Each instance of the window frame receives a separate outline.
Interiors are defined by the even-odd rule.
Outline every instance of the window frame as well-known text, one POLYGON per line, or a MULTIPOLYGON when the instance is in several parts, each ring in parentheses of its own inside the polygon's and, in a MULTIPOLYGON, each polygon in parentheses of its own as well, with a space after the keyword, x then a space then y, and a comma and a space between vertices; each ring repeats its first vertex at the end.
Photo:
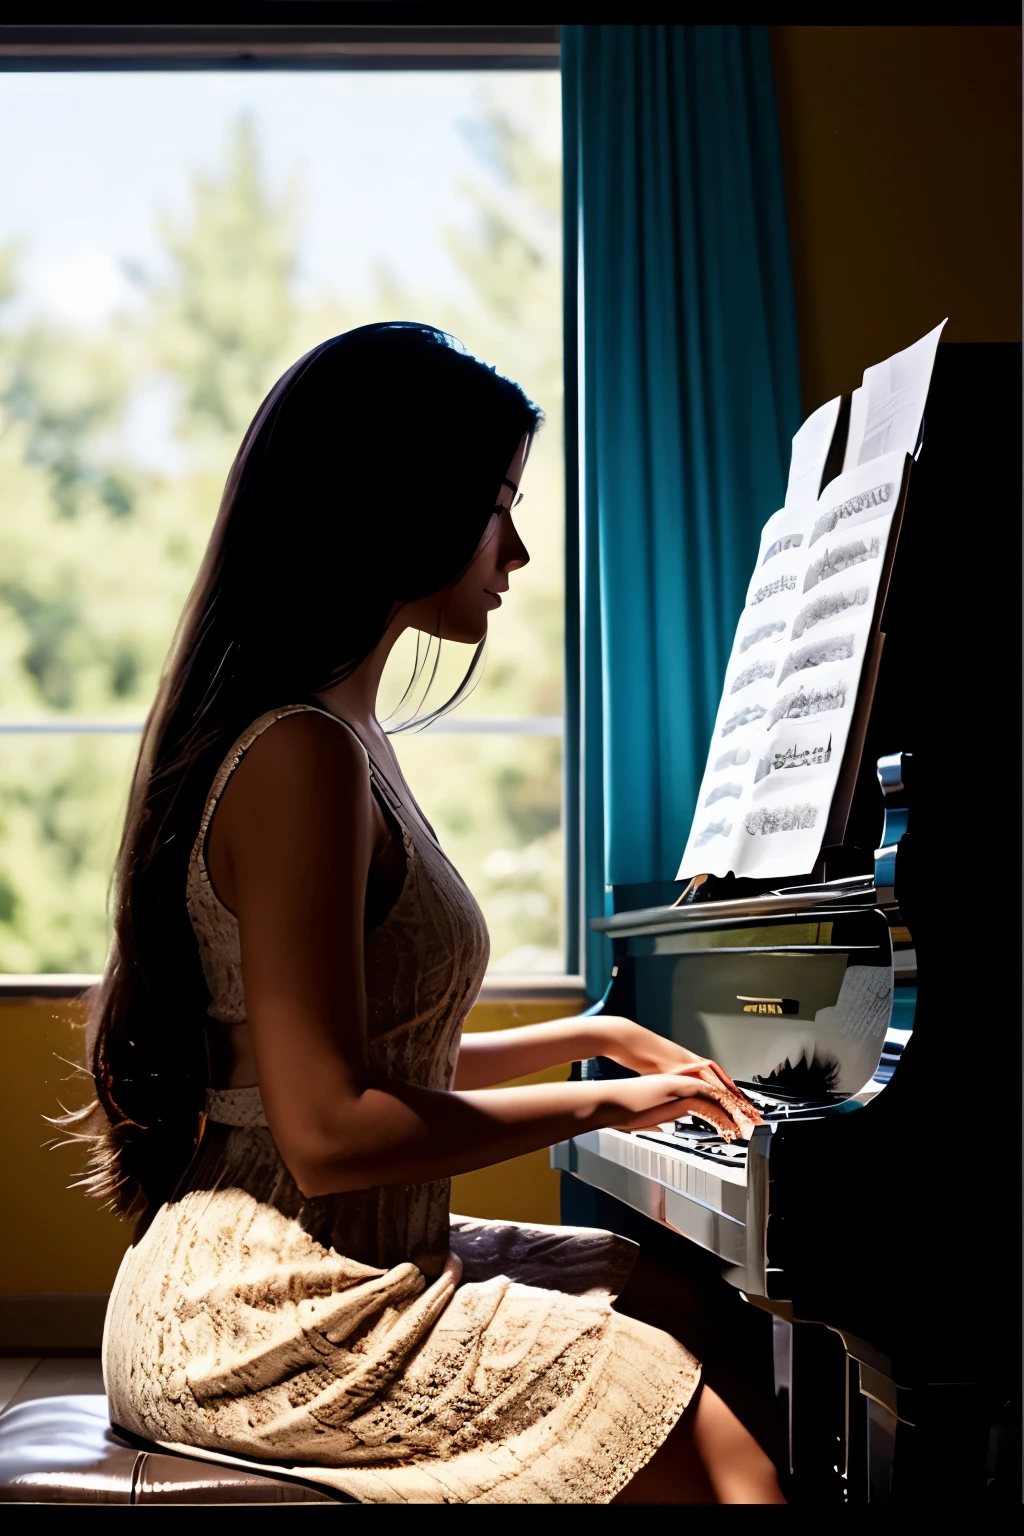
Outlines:
MULTIPOLYGON (((189 22, 153 25, 89 24, 0 24, 0 72, 295 71, 559 70, 561 28, 555 25, 359 24, 330 18, 368 12, 369 6, 316 5, 315 10, 303 0, 263 5, 260 19, 216 24, 189 22)), ((486 979, 482 995, 489 1000, 509 999, 586 1000, 581 971, 584 935, 579 716, 580 617, 577 440, 577 345, 575 305, 563 316, 565 409, 565 676, 562 720, 565 974, 486 979)), ((0 998, 76 996, 99 978, 89 975, 22 976, 0 973, 0 998)), ((135 731, 142 725, 71 720, 66 722, 0 723, 0 736, 30 730, 56 734, 135 731)), ((523 717, 527 735, 556 734, 548 717, 523 717)), ((484 733, 511 731, 514 722, 498 718, 484 725, 484 733)), ((433 728, 461 732, 474 729, 474 722, 454 720, 433 728)), ((575 293, 574 270, 563 290, 567 299, 575 293)), ((567 272, 570 253, 562 252, 567 272)))
MULTIPOLYGON (((369 26, 325 21, 295 23, 294 17, 314 9, 300 2, 286 6, 267 4, 263 13, 289 16, 289 24, 261 21, 224 24, 104 25, 0 25, 0 69, 56 71, 60 70, 323 69, 556 69, 560 67, 560 27, 548 25, 467 26, 438 24, 369 26)), ((316 6, 318 16, 363 10, 369 7, 316 6)))

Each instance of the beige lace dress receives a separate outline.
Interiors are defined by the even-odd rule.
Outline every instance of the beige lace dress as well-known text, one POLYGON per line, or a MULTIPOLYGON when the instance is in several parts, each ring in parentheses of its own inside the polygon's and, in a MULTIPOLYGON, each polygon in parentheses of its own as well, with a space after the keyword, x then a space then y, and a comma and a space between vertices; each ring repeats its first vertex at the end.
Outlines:
MULTIPOLYGON (((146 1439, 216 1460, 276 1463, 282 1471, 367 1503, 603 1503, 611 1499, 661 1444, 694 1393, 700 1366, 675 1339, 610 1308, 632 1267, 635 1245, 607 1232, 449 1217, 449 1181, 304 1199, 278 1154, 256 1088, 210 1092, 206 1130, 182 1188, 124 1257, 110 1300, 102 1351, 112 1422, 146 1439)), ((415 806, 404 802, 370 759, 372 787, 402 829, 407 858, 405 885, 389 916, 365 940, 370 1062, 398 1079, 445 1091, 452 1083, 463 1023, 478 993, 489 950, 482 914, 415 806)), ((229 775, 258 735, 301 704, 263 716, 237 741, 215 780, 191 858, 186 896, 216 1019, 233 1024, 245 1019, 237 926, 212 889, 204 859, 205 834, 229 775)))

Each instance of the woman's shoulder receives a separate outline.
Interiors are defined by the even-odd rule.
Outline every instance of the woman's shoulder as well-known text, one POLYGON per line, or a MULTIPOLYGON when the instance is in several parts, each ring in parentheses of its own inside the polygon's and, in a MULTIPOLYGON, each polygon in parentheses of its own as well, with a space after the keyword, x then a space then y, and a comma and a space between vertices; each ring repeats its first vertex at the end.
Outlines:
POLYGON ((312 706, 298 705, 270 712, 258 718, 240 740, 239 768, 248 767, 247 777, 268 775, 276 781, 293 778, 320 778, 326 772, 333 783, 339 773, 345 781, 369 782, 369 758, 366 750, 353 728, 340 719, 312 706))
POLYGON ((284 807, 324 810, 332 804, 355 815, 369 799, 370 767, 367 753, 353 729, 337 718, 313 707, 296 706, 264 714, 243 734, 228 757, 215 801, 222 801, 231 821, 235 810, 245 819, 280 815, 284 807))
POLYGON ((245 868, 265 890, 281 890, 297 878, 307 885, 338 883, 370 857, 373 843, 374 818, 368 756, 354 732, 337 719, 313 709, 291 709, 260 718, 261 729, 249 739, 211 809, 206 860, 213 883, 230 910, 237 911, 237 883, 245 868))

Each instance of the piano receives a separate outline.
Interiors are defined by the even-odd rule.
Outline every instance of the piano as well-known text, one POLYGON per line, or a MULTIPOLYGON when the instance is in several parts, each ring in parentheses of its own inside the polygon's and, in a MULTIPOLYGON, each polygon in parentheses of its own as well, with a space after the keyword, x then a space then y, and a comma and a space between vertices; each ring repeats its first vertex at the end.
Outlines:
MULTIPOLYGON (((983 642, 962 619, 974 598, 956 596, 975 527, 1020 504, 1019 456, 968 451, 992 432, 1019 445, 1020 348, 1006 344, 940 344, 920 461, 914 468, 881 627, 886 637, 846 832, 807 879, 775 882, 710 878, 680 904, 630 905, 592 923, 612 944, 613 982, 595 1011, 627 1016, 721 1062, 765 1114, 748 1143, 726 1143, 707 1125, 686 1116, 642 1133, 597 1130, 552 1147, 552 1165, 563 1172, 563 1220, 596 1222, 636 1237, 656 1228, 684 1268, 698 1249, 725 1285, 768 1316, 787 1498, 808 1504, 1017 1502, 1020 1488, 1019 992, 1006 1013, 1002 906, 1017 904, 991 873, 1000 838, 987 850, 981 818, 986 758, 974 744, 980 720, 999 732, 999 678, 958 677, 957 658, 983 642)), ((1019 612, 1016 556, 998 571, 979 543, 988 616, 1019 612)), ((623 1076, 617 1064, 600 1058, 574 1066, 577 1077, 623 1076)), ((1014 788, 1004 824, 1016 869, 1016 766, 1005 775, 1014 788)), ((1017 708, 1018 647, 1013 637, 1013 707, 1017 708)))

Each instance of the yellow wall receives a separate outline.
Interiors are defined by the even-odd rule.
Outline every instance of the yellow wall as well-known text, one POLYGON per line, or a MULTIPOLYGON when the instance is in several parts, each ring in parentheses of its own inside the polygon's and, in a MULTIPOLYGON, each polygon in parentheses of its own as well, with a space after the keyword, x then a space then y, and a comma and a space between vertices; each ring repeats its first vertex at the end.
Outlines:
MULTIPOLYGON (((70 1184, 82 1162, 75 1148, 48 1149, 46 1143, 55 1137, 42 1116, 58 1112, 58 1102, 75 1108, 86 1100, 82 1082, 68 1063, 83 1060, 83 1035, 73 1027, 75 1004, 41 999, 0 1002, 0 1038, 4 1075, 0 1129, 0 1231, 5 1235, 0 1255, 0 1293, 95 1293, 108 1291, 121 1256, 131 1236, 131 1229, 70 1184)), ((545 1222, 558 1221, 558 1178, 549 1168, 546 1150, 453 1179, 452 1209, 462 1214, 545 1222)), ((570 1015, 579 1006, 571 1002, 482 1002, 473 1010, 467 1028, 486 1030, 570 1015)), ((552 1080, 567 1075, 563 1068, 524 1081, 552 1080)))
MULTIPOLYGON (((559 1219, 559 1176, 550 1169, 548 1151, 544 1149, 477 1172, 456 1176, 452 1182, 451 1210, 463 1215, 484 1216, 529 1222, 556 1223, 559 1219)), ((467 1029, 490 1030, 570 1016, 578 1011, 580 1003, 495 1002, 478 1004, 469 1017, 467 1029)), ((563 1080, 569 1075, 566 1068, 558 1068, 518 1080, 524 1083, 563 1080)))
POLYGON ((948 315, 944 341, 1020 341, 1021 332, 1021 35, 1019 26, 789 26, 770 29, 796 293, 805 412, 859 384, 863 369, 913 341, 948 315))

